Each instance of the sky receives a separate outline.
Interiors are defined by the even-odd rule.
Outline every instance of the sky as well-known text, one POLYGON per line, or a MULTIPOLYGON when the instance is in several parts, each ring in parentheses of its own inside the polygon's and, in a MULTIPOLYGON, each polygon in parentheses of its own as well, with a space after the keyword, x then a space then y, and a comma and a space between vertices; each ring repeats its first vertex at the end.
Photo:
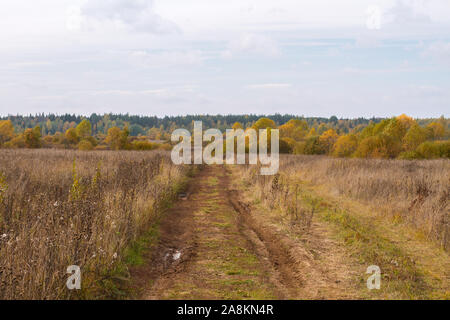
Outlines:
POLYGON ((47 113, 101 114, 110 112, 157 116, 195 114, 288 114, 345 118, 366 117, 389 117, 405 113, 414 117, 448 117, 450 108, 450 1, 446 0, 271 0, 0 0, 0 115, 47 113))

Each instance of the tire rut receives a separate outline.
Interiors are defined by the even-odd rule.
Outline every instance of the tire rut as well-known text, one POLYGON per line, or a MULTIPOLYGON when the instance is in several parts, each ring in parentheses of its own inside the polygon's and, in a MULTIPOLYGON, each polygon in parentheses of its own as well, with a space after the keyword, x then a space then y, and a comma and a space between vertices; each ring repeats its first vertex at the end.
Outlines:
POLYGON ((302 280, 296 267, 288 252, 271 232, 261 226, 252 218, 250 209, 248 205, 238 199, 238 190, 228 190, 228 199, 238 215, 237 219, 241 233, 250 243, 254 251, 265 264, 271 276, 270 280, 276 288, 281 299, 292 299, 296 297, 297 293, 296 287, 301 286, 302 280))

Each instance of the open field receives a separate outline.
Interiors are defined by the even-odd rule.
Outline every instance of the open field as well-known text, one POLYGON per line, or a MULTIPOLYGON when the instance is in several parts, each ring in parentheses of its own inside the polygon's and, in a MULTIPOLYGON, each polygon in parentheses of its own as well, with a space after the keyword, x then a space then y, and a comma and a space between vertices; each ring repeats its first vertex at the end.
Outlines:
POLYGON ((102 151, 89 152, 46 150, 1 150, 0 158, 0 299, 128 299, 450 299, 450 277, 448 201, 450 182, 448 160, 421 161, 336 159, 318 156, 282 156, 279 175, 261 177, 257 166, 210 166, 198 167, 174 166, 166 152, 102 151), (82 269, 82 291, 69 291, 66 287, 68 265, 79 265, 82 269), (382 274, 380 290, 368 290, 366 268, 371 265, 379 266, 382 274), (180 192, 187 194, 178 200, 180 192))
MULTIPOLYGON (((289 238, 300 239, 307 247, 312 244, 310 250, 311 258, 326 253, 327 247, 315 247, 313 238, 325 236, 337 242, 350 256, 359 268, 360 285, 365 286, 363 273, 369 265, 377 265, 382 269, 384 285, 380 291, 375 290, 365 297, 402 299, 433 298, 448 299, 450 290, 450 262, 448 252, 449 217, 448 210, 450 185, 448 160, 440 161, 398 161, 382 160, 336 159, 324 157, 286 156, 281 159, 280 173, 272 177, 258 176, 256 168, 240 168, 238 173, 244 190, 244 199, 258 211, 258 217, 289 238)), ((334 265, 326 264, 326 268, 333 269, 334 265)), ((329 252, 322 257, 328 259, 329 252)))
POLYGON ((127 256, 126 248, 151 227, 166 204, 177 194, 177 189, 183 184, 187 171, 185 167, 172 165, 168 153, 108 152, 85 153, 72 151, 26 150, 9 151, 1 150, 0 158, 0 299, 51 299, 70 298, 71 294, 65 286, 66 268, 71 265, 79 265, 83 271, 83 289, 81 297, 98 297, 96 294, 113 293, 114 287, 111 281, 114 271, 127 256))

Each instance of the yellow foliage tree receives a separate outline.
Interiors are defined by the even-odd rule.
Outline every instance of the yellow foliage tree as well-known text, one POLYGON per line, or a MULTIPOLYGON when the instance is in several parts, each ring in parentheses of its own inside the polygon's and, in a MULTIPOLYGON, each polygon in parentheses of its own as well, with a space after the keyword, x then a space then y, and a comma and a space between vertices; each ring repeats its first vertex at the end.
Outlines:
POLYGON ((257 121, 256 121, 252 128, 258 131, 260 129, 272 128, 276 128, 275 122, 272 120, 268 118, 261 118, 257 121))
POLYGON ((23 133, 24 137, 25 144, 27 148, 39 148, 41 145, 41 130, 39 126, 36 126, 36 127, 32 129, 30 128, 25 130, 24 135, 23 133))
POLYGON ((65 137, 69 144, 76 144, 79 142, 79 138, 77 132, 75 128, 69 128, 65 133, 65 137))
POLYGON ((126 126, 123 130, 119 130, 121 129, 117 127, 113 127, 108 130, 107 136, 105 140, 105 142, 109 144, 110 148, 113 150, 127 149, 131 147, 130 146, 128 140, 129 132, 127 127, 126 126))
POLYGON ((324 153, 328 154, 332 149, 338 138, 338 135, 334 129, 330 129, 326 131, 319 137, 319 143, 324 153))
POLYGON ((428 129, 430 133, 430 137, 433 139, 441 139, 445 134, 445 127, 439 122, 433 122, 429 124, 428 123, 427 129, 428 129))
POLYGON ((358 145, 358 141, 356 136, 354 134, 350 134, 348 135, 344 135, 339 137, 335 144, 333 148, 333 155, 339 157, 348 157, 352 155, 356 150, 358 145))
POLYGON ((76 127, 76 132, 77 136, 81 139, 85 139, 92 135, 92 127, 90 121, 86 119, 83 119, 76 127))
POLYGON ((406 115, 407 114, 402 114, 396 118, 404 127, 408 129, 409 128, 415 124, 416 124, 416 122, 413 118, 406 115))
POLYGON ((237 122, 235 122, 232 127, 232 129, 236 130, 239 129, 243 129, 243 127, 241 123, 237 122))
POLYGON ((93 146, 91 142, 90 141, 85 139, 85 140, 80 141, 78 144, 78 150, 87 151, 93 150, 93 146))
POLYGON ((2 120, 4 121, 0 121, 0 146, 1 146, 6 142, 14 138, 14 128, 12 123, 11 120, 2 120))
POLYGON ((421 144, 427 140, 427 131, 426 129, 421 127, 416 123, 414 123, 409 129, 403 139, 403 149, 406 151, 413 151, 421 144))

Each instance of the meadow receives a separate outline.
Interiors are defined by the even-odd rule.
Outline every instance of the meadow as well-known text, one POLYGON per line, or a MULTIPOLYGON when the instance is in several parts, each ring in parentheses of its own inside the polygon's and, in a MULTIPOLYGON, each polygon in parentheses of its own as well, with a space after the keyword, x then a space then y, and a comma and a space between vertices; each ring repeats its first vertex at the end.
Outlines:
POLYGON ((120 299, 132 297, 128 283, 147 294, 142 297, 187 297, 212 298, 252 298, 270 297, 287 298, 424 299, 429 298, 448 299, 450 284, 448 280, 449 220, 450 163, 448 159, 423 160, 349 159, 302 155, 281 155, 279 173, 273 176, 260 176, 258 166, 217 166, 197 172, 198 167, 174 165, 167 151, 120 151, 30 150, 14 149, 0 151, 0 299, 120 299), (380 265, 384 273, 384 290, 368 294, 361 276, 370 264, 380 265), (66 268, 72 264, 82 268, 82 290, 68 290, 66 268), (175 251, 191 269, 177 269, 176 261, 166 261, 175 251), (170 287, 172 276, 181 279, 177 285, 190 290, 170 287), (177 201, 179 194, 189 189, 187 201, 177 201), (217 253, 216 246, 230 246, 230 252, 217 253), (197 251, 210 258, 205 261, 197 260, 197 251), (339 285, 331 281, 336 275, 342 279, 339 285), (192 285, 195 276, 205 280, 192 285), (264 277, 266 273, 272 274, 270 282, 264 277), (264 292, 256 290, 257 286, 264 286, 264 292), (149 289, 147 283, 159 284, 149 289), (150 255, 142 254, 152 248, 150 255))
POLYGON ((164 208, 177 195, 177 190, 184 182, 188 168, 173 165, 169 154, 164 152, 96 152, 90 153, 66 150, 1 150, 0 158, 0 299, 58 299, 88 297, 101 297, 115 288, 110 276, 121 263, 129 246, 150 228, 164 208), (65 284, 68 277, 66 270, 69 265, 79 265, 83 271, 82 278, 85 290, 81 293, 67 290, 65 284))
POLYGON ((428 239, 436 241, 444 248, 450 249, 450 223, 448 211, 450 192, 450 160, 416 160, 412 161, 400 160, 358 159, 344 159, 321 156, 294 156, 284 155, 280 161, 280 174, 269 181, 263 177, 257 178, 261 195, 273 194, 262 198, 271 199, 278 196, 277 200, 285 206, 287 197, 295 195, 295 187, 300 188, 294 177, 311 183, 315 185, 326 185, 329 193, 339 196, 346 196, 355 200, 372 206, 378 215, 388 216, 398 222, 406 223, 423 232, 428 239), (276 188, 272 188, 273 179, 276 179, 276 188))
MULTIPOLYGON (((345 159, 322 156, 285 155, 280 158, 280 170, 276 176, 259 176, 257 168, 249 166, 239 168, 236 176, 240 181, 242 194, 264 225, 271 226, 289 239, 286 246, 291 247, 293 241, 310 253, 303 258, 311 264, 318 260, 327 271, 336 269, 337 258, 330 258, 338 251, 330 249, 335 241, 349 254, 343 261, 352 261, 357 274, 362 274, 369 264, 379 266, 383 273, 383 286, 379 292, 362 293, 363 299, 450 299, 450 284, 449 277, 450 259, 448 254, 450 247, 449 195, 450 191, 450 162, 446 160, 417 160, 345 159), (323 239, 322 245, 318 239, 323 239)), ((360 277, 361 284, 365 289, 365 279, 360 277)), ((351 266, 347 266, 346 274, 350 274, 351 266)))

